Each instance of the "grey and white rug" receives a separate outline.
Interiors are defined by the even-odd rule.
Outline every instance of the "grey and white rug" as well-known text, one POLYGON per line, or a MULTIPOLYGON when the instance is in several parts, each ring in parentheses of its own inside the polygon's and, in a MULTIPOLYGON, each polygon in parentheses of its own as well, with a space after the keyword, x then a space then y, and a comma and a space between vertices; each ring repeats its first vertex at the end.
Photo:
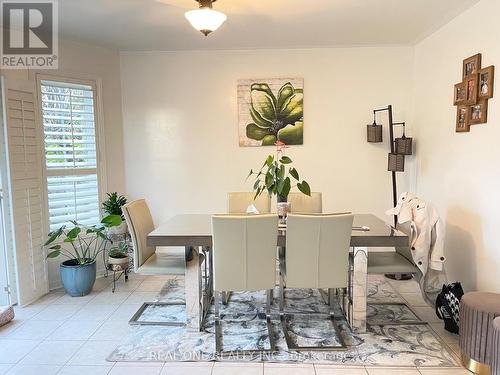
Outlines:
MULTIPOLYGON (((445 344, 441 342, 427 324, 408 324, 380 325, 380 322, 411 322, 419 319, 409 308, 396 304, 403 301, 392 287, 381 277, 370 277, 369 293, 368 326, 367 333, 353 335, 338 306, 334 306, 335 316, 339 321, 340 333, 348 346, 347 350, 311 351, 294 351, 288 349, 277 309, 278 303, 274 304, 272 312, 272 331, 276 340, 277 350, 273 353, 261 353, 260 350, 271 348, 266 322, 262 313, 266 294, 259 292, 232 293, 229 304, 221 308, 224 350, 233 352, 218 357, 215 352, 215 329, 213 310, 208 314, 205 332, 191 332, 182 327, 150 326, 135 326, 124 340, 108 357, 108 361, 210 361, 214 360, 247 362, 256 361, 392 366, 434 366, 453 367, 460 366, 445 344), (240 353, 243 349, 251 352, 240 353)), ((287 311, 290 315, 288 327, 290 338, 300 346, 339 346, 340 342, 328 318, 329 307, 324 303, 318 290, 287 290, 287 311)), ((142 314, 141 321, 185 321, 185 310, 176 306, 151 306, 142 314)), ((178 301, 183 299, 183 278, 173 278, 166 283, 158 297, 158 301, 178 301)))

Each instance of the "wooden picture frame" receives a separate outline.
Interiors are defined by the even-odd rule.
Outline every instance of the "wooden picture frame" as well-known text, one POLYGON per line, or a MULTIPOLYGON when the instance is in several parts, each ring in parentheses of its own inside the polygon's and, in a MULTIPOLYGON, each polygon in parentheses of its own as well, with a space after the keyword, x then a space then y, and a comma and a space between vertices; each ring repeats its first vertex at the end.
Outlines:
POLYGON ((470 127, 468 121, 469 117, 469 113, 470 106, 460 105, 457 107, 456 126, 456 132, 468 132, 470 131, 470 127))
POLYGON ((478 72, 481 68, 481 53, 474 55, 464 60, 463 61, 463 77, 464 79, 474 74, 478 73, 478 72))
POLYGON ((488 99, 493 97, 494 83, 494 66, 490 66, 479 70, 478 75, 479 76, 478 81, 478 99, 488 99))
POLYGON ((465 100, 460 104, 467 105, 477 104, 478 86, 478 79, 479 75, 476 73, 466 78, 464 81, 466 93, 466 97, 465 100))
POLYGON ((466 99, 466 97, 465 82, 461 82, 454 85, 454 105, 460 105, 464 103, 466 99))
POLYGON ((467 122, 470 125, 480 124, 485 123, 487 122, 488 104, 488 100, 482 100, 475 104, 470 106, 467 112, 468 119, 467 122))

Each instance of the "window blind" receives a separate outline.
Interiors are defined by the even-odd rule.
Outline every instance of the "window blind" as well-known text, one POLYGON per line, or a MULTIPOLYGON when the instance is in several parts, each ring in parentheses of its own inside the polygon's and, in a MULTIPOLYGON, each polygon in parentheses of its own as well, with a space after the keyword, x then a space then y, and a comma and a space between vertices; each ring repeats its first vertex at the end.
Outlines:
POLYGON ((75 220, 82 224, 91 225, 99 223, 99 202, 97 165, 94 88, 88 85, 54 81, 41 80, 41 101, 45 151, 49 220, 50 229, 54 230, 63 225, 72 226, 70 220, 75 220))

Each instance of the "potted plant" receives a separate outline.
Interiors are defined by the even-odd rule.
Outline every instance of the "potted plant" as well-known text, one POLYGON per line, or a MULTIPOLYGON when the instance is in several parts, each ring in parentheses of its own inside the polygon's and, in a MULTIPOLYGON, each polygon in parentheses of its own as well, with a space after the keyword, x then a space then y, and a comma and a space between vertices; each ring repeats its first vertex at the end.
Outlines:
POLYGON ((285 217, 290 208, 290 204, 287 203, 288 195, 291 189, 296 186, 300 192, 311 197, 311 190, 309 184, 304 180, 300 181, 300 176, 297 170, 291 166, 293 160, 284 154, 284 150, 288 147, 281 141, 276 141, 277 148, 276 155, 268 155, 261 168, 257 172, 251 169, 247 177, 255 176, 255 181, 253 187, 255 194, 254 199, 265 191, 271 196, 276 195, 277 199, 277 204, 278 214, 285 217))
POLYGON ((117 192, 113 192, 111 193, 107 193, 107 199, 103 202, 102 207, 105 213, 109 215, 116 215, 121 216, 122 222, 119 226, 113 227, 108 228, 109 235, 120 235, 126 233, 128 230, 127 225, 124 218, 121 207, 127 203, 126 197, 122 195, 119 196, 117 192))
POLYGON ((47 254, 47 258, 55 258, 61 255, 69 259, 61 263, 60 268, 61 281, 64 288, 67 293, 72 296, 82 296, 87 295, 91 291, 96 279, 96 258, 111 241, 106 233, 106 229, 118 226, 122 223, 121 217, 117 215, 108 215, 102 219, 100 224, 91 226, 87 226, 80 224, 76 221, 70 221, 73 225, 72 229, 66 230, 65 224, 56 230, 49 233, 48 238, 44 245, 49 247, 50 252, 47 254))
POLYGON ((109 250, 108 257, 108 263, 112 268, 116 265, 123 269, 127 268, 129 263, 129 258, 128 254, 129 246, 126 242, 121 242, 116 246, 115 246, 109 250))

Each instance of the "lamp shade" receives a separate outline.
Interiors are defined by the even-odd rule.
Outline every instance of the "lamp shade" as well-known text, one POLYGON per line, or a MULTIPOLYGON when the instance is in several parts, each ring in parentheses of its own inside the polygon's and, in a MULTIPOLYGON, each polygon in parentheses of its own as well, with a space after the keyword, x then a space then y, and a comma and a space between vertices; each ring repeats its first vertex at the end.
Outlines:
POLYGON ((400 138, 396 138, 395 141, 396 154, 408 155, 412 155, 412 139, 411 137, 407 137, 404 135, 400 138))
POLYGON ((185 15, 186 18, 195 29, 201 32, 206 36, 211 32, 216 30, 226 21, 227 17, 224 13, 214 10, 208 7, 202 7, 202 8, 186 12, 185 15))
POLYGON ((377 143, 382 142, 382 125, 378 125, 374 122, 373 124, 368 124, 367 127, 367 141, 372 143, 377 143))
POLYGON ((389 153, 388 156, 388 171, 399 172, 404 172, 405 156, 405 155, 398 154, 394 153, 389 153))

